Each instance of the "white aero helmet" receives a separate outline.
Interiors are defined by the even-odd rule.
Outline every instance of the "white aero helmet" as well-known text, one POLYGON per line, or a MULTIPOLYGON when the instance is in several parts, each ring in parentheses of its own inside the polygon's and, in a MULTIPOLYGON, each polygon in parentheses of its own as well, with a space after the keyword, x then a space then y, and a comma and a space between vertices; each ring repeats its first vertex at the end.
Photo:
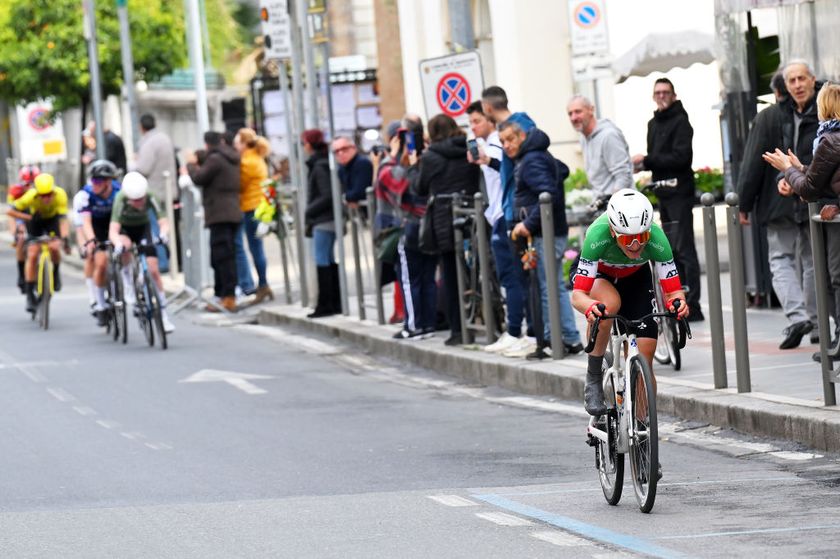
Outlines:
POLYGON ((607 214, 611 225, 614 231, 619 234, 637 234, 647 232, 651 227, 653 216, 653 208, 646 196, 634 189, 625 188, 618 191, 611 196, 607 205, 607 214))
POLYGON ((125 175, 121 184, 121 190, 129 200, 134 200, 142 198, 147 194, 148 188, 148 181, 143 175, 138 172, 130 172, 125 175))

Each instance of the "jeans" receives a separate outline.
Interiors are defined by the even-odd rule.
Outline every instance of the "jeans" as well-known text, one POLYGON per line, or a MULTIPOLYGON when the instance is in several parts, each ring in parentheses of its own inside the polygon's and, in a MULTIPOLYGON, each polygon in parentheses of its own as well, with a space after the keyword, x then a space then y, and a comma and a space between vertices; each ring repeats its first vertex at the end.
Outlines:
POLYGON ((336 239, 336 232, 323 229, 316 228, 313 229, 314 250, 315 262, 317 267, 327 267, 336 262, 333 251, 336 239))
POLYGON ((214 292, 217 297, 230 297, 235 295, 236 279, 235 246, 234 239, 239 223, 220 223, 209 226, 210 236, 210 253, 211 265, 214 271, 214 292))
POLYGON ((498 279, 505 291, 507 318, 507 331, 511 336, 520 337, 523 318, 527 303, 528 278, 516 255, 516 250, 507 233, 505 220, 502 216, 492 227, 491 244, 498 279))
POLYGON ((816 323, 816 298, 814 270, 808 225, 809 224, 768 224, 767 231, 770 269, 772 274, 772 285, 786 316, 791 323, 809 320, 816 323))
MULTIPOLYGON (((581 338, 576 326, 574 314, 565 282, 563 278, 563 255, 567 242, 567 236, 555 237, 554 256, 556 260, 558 293, 560 312, 560 319, 564 343, 573 345, 581 342, 581 338)), ((550 343, 550 319, 548 299, 548 292, 544 262, 545 254, 543 237, 534 237, 534 246, 537 252, 538 260, 537 270, 541 293, 544 339, 546 343, 550 343)))
POLYGON ((267 263, 262 239, 255 234, 259 223, 254 219, 254 211, 249 211, 244 213, 243 219, 235 238, 238 285, 244 293, 249 294, 255 289, 250 269, 248 257, 245 251, 245 239, 247 239, 248 247, 254 262, 258 276, 258 287, 268 286, 266 272, 267 263))

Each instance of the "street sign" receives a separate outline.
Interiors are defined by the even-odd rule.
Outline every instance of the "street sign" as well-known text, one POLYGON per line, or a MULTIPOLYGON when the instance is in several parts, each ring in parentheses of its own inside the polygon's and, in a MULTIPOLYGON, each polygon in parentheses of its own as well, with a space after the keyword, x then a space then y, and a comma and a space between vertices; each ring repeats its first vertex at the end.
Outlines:
POLYGON ((604 0, 568 0, 572 56, 609 54, 609 47, 604 0))
POLYGON ((310 41, 314 44, 322 44, 329 41, 328 24, 326 5, 325 0, 309 0, 307 10, 307 22, 310 41))
POLYGON ((16 106, 17 121, 20 138, 20 164, 31 164, 63 160, 67 157, 65 140, 61 118, 57 117, 54 123, 49 121, 52 105, 47 101, 39 101, 23 106, 16 106))
POLYGON ((469 122, 466 110, 469 104, 479 99, 484 86, 480 56, 476 50, 421 61, 419 67, 427 120, 442 113, 454 118, 459 125, 464 126, 469 122))
POLYGON ((270 59, 287 59, 291 57, 291 21, 288 9, 288 0, 260 0, 260 10, 261 28, 264 36, 265 56, 270 59))

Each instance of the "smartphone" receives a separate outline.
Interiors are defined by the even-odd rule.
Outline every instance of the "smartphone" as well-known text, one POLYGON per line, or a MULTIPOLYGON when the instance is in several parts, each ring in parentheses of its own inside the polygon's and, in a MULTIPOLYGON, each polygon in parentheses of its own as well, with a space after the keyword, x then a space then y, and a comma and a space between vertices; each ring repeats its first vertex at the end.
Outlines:
POLYGON ((405 135, 406 139, 406 147, 409 152, 416 152, 416 148, 415 139, 414 135, 412 131, 406 131, 405 135))
POLYGON ((471 155, 473 160, 478 160, 479 156, 479 152, 477 140, 474 138, 467 140, 467 148, 471 155))

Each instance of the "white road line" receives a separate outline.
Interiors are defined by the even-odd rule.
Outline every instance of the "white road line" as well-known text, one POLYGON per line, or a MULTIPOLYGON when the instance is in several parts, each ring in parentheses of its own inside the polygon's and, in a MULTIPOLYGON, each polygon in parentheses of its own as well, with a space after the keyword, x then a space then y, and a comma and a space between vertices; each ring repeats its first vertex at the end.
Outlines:
MULTIPOLYGON (((783 364, 770 366, 750 367, 750 371, 762 371, 779 369, 794 368, 804 369, 816 368, 820 365, 812 361, 807 362, 783 364)), ((727 374, 737 374, 737 369, 727 370, 727 374)))
POLYGON ((145 443, 145 446, 153 450, 169 450, 173 448, 172 446, 165 443, 145 443))
POLYGON ((770 452, 769 454, 776 457, 788 460, 797 461, 804 461, 813 459, 822 458, 822 455, 813 453, 800 452, 792 451, 779 451, 777 452, 770 452))
POLYGON ((476 513, 477 517, 490 521, 498 525, 507 526, 529 526, 533 525, 533 522, 522 518, 505 513, 499 512, 489 512, 485 513, 476 513))
POLYGON ((477 506, 479 504, 458 495, 436 495, 434 496, 428 496, 428 498, 446 506, 455 507, 477 506))
POLYGON ((78 413, 83 416, 92 416, 97 415, 97 412, 93 409, 87 406, 73 406, 74 411, 78 413))
POLYGON ((486 397, 487 401, 501 404, 553 412, 587 417, 590 415, 583 409, 582 405, 576 406, 554 402, 550 402, 534 398, 517 396, 515 397, 486 397))
POLYGON ((54 366, 65 366, 74 364, 73 361, 62 362, 45 360, 43 361, 20 362, 4 363, 0 364, 0 370, 9 369, 21 369, 29 367, 54 366))
POLYGON ((318 340, 295 334, 282 329, 274 327, 268 328, 264 326, 243 324, 235 326, 233 328, 255 333, 262 336, 270 338, 298 349, 302 349, 308 353, 320 355, 334 355, 343 351, 340 347, 322 342, 318 340))
POLYGON ((118 428, 120 425, 118 422, 110 420, 96 420, 96 423, 102 427, 109 430, 118 428))
POLYGON ((76 398, 63 389, 59 387, 47 387, 46 390, 49 394, 59 401, 62 402, 69 402, 76 401, 76 398))
POLYGON ((676 431, 674 424, 661 424, 660 429, 660 435, 667 435, 671 438, 686 439, 701 445, 714 445, 743 450, 743 454, 767 454, 787 460, 798 461, 804 461, 822 457, 822 455, 812 453, 792 451, 783 451, 778 447, 770 444, 736 440, 723 437, 718 437, 704 432, 694 431, 676 431))
POLYGON ((532 537, 555 545, 564 547, 583 546, 592 546, 591 542, 585 539, 567 533, 556 531, 545 531, 541 532, 535 532, 531 534, 532 537))

